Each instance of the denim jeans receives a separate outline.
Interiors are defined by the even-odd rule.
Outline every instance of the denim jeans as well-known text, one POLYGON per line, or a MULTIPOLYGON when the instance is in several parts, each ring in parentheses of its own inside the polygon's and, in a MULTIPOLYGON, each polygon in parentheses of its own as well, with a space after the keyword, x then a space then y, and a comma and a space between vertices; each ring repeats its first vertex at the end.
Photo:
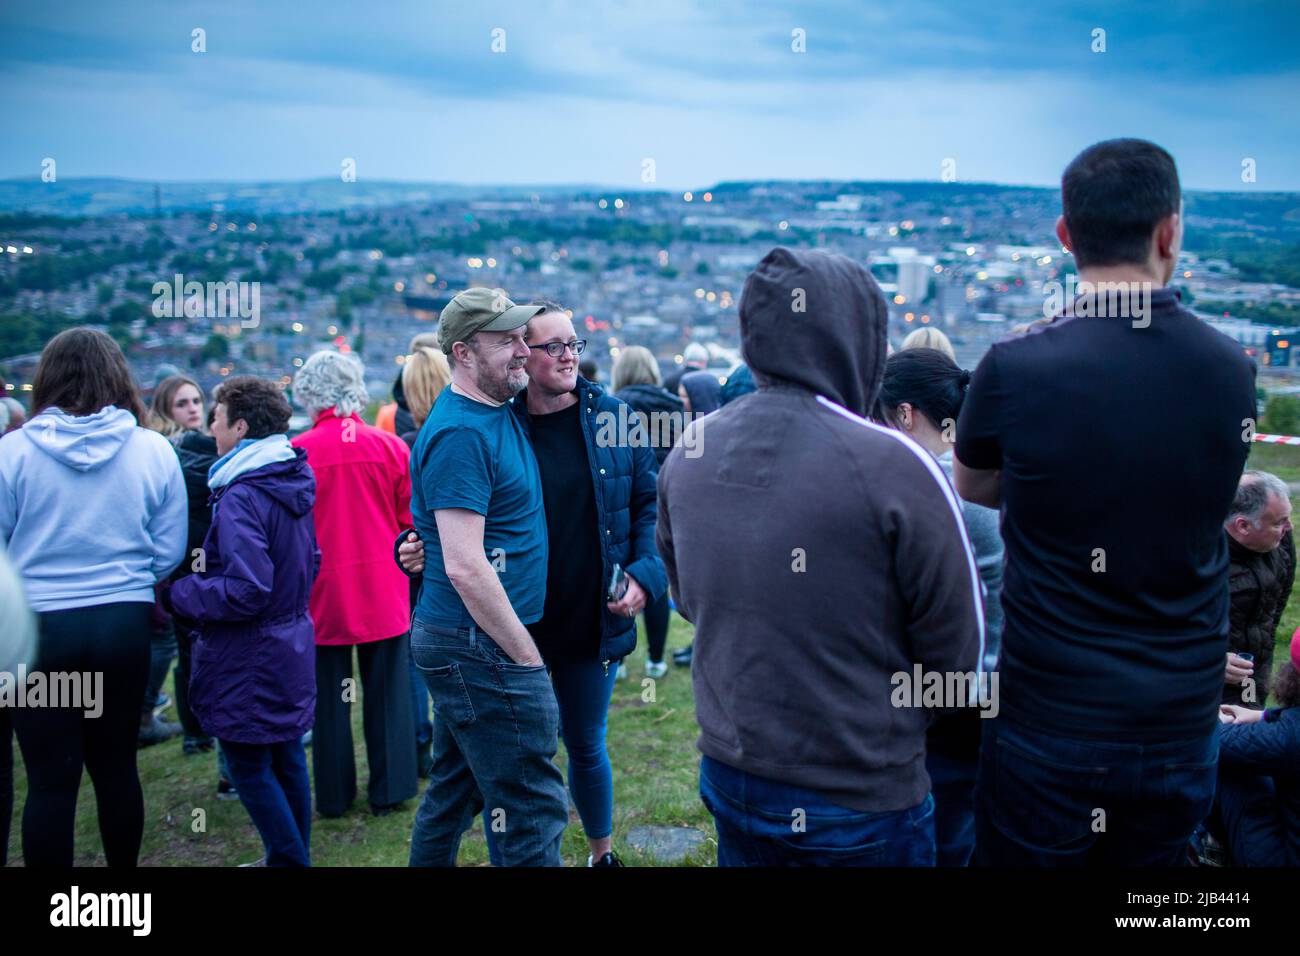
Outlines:
POLYGON ((474 627, 455 629, 426 625, 416 618, 411 633, 411 657, 426 679, 434 706, 433 767, 427 788, 417 812, 410 853, 410 866, 454 866, 462 836, 478 812, 486 808, 488 824, 499 839, 501 863, 511 866, 560 866, 560 840, 569 817, 563 777, 553 761, 558 745, 558 707, 545 664, 532 667, 516 664, 485 634, 474 627))
MULTIPOLYGON (((617 665, 612 661, 607 671, 602 661, 594 658, 581 659, 560 659, 548 663, 560 716, 560 731, 568 758, 568 780, 569 792, 588 840, 609 837, 612 832, 613 791, 612 769, 606 746, 606 729, 609 706, 617 674, 617 665)), ((491 826, 491 820, 485 812, 484 825, 492 865, 502 865, 500 839, 491 826)))
POLYGON ((268 744, 250 744, 221 740, 221 748, 226 757, 231 778, 242 802, 264 843, 267 866, 310 867, 310 839, 312 816, 311 780, 307 770, 305 751, 299 737, 292 740, 268 744))
POLYGON ((1197 739, 1151 744, 1079 740, 1059 737, 1012 723, 1005 716, 985 722, 976 792, 976 864, 987 866, 1181 866, 1187 863, 1187 847, 1194 830, 1209 813, 1214 798, 1219 737, 1216 732, 1197 739))
POLYGON ((746 773, 706 756, 700 762, 700 798, 715 819, 718 838, 718 863, 720 867, 757 866, 933 866, 935 862, 933 799, 928 795, 916 807, 888 812, 866 812, 840 807, 815 792, 746 773))
POLYGON ((974 850, 975 840, 974 790, 978 765, 973 761, 961 760, 949 754, 929 751, 926 760, 926 770, 931 779, 932 794, 935 804, 936 864, 941 867, 963 867, 969 865, 974 850))
POLYGON ((430 695, 423 676, 412 658, 409 663, 409 672, 416 745, 418 750, 424 750, 430 746, 433 730, 430 715, 430 695))

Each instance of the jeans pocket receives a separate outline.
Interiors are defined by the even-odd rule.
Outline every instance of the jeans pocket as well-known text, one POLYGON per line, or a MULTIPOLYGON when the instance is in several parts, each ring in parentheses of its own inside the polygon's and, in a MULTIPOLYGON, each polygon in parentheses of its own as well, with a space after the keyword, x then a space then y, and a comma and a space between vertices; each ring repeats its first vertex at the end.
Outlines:
POLYGON ((789 835, 772 834, 771 838, 794 864, 804 866, 848 867, 864 867, 884 865, 889 847, 889 838, 880 834, 864 840, 861 825, 847 823, 841 824, 822 824, 815 827, 815 831, 795 832, 792 827, 789 835))
POLYGON ((464 727, 474 723, 476 716, 459 664, 455 662, 439 666, 426 666, 416 655, 413 659, 428 687, 436 716, 451 722, 453 726, 464 727))
POLYGON ((1109 778, 1109 767, 1080 765, 1030 752, 1000 738, 995 741, 991 814, 992 821, 1005 836, 1031 849, 1066 851, 1082 850, 1094 843, 1103 829, 1106 798, 1105 786, 1109 778))

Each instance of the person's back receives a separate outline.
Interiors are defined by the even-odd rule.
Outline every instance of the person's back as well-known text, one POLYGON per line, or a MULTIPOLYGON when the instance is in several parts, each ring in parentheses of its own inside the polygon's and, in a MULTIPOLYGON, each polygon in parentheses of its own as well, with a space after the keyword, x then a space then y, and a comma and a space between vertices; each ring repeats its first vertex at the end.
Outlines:
POLYGON ((1008 555, 1003 593, 1008 633, 1002 657, 1003 711, 1074 736, 1165 739, 1211 729, 1223 670, 1227 553, 1221 526, 1248 448, 1241 438, 1254 404, 1251 366, 1237 346, 1178 305, 1174 291, 1156 290, 1149 328, 1134 328, 1126 318, 1066 317, 1034 333, 995 345, 981 367, 984 389, 997 389, 1002 401, 994 413, 968 401, 958 428, 958 457, 979 453, 975 436, 996 428, 1002 452, 1003 534, 1008 555))
POLYGON ((658 539, 679 611, 697 626, 692 676, 704 755, 743 773, 815 791, 838 806, 873 814, 915 808, 928 798, 929 782, 924 769, 925 709, 891 703, 898 672, 976 672, 984 633, 975 573, 956 498, 933 458, 907 438, 863 419, 879 385, 885 357, 884 300, 865 270, 840 257, 776 249, 748 280, 741 310, 745 354, 759 384, 758 392, 693 424, 660 471, 658 539), (791 288, 807 289, 806 316, 790 312, 791 288))
POLYGON ((20 430, 0 438, 0 514, 0 531, 8 540, 9 556, 24 580, 33 609, 38 612, 121 601, 152 602, 155 582, 181 562, 186 536, 184 484, 177 456, 164 437, 137 425, 131 412, 110 406, 89 415, 75 417, 52 407, 35 416, 20 430))
POLYGON ((409 622, 408 583, 391 558, 392 541, 399 531, 409 526, 409 451, 403 440, 367 424, 356 414, 340 417, 330 410, 318 414, 314 427, 292 439, 293 445, 306 451, 317 485, 315 512, 323 562, 312 604, 318 643, 356 643, 360 640, 390 638, 405 631, 409 622))
POLYGON ((984 728, 977 798, 977 859, 985 865, 1175 865, 1213 798, 1217 707, 1225 666, 1228 623, 1227 550, 1222 529, 1246 457, 1255 407, 1253 366, 1238 346, 1184 310, 1168 287, 1182 244, 1182 201, 1174 159, 1153 143, 1114 139, 1088 148, 1071 162, 1063 176, 1058 238, 1077 260, 1080 295, 1051 324, 993 346, 975 372, 957 424, 954 476, 963 498, 1002 509, 1007 560, 1003 591, 1004 628, 1000 661, 1001 715, 984 728))

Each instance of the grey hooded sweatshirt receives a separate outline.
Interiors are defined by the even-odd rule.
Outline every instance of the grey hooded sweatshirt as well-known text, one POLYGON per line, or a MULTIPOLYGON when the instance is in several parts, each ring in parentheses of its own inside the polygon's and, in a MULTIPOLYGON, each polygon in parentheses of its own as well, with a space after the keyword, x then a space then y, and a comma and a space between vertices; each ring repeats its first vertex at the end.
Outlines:
POLYGON ((775 248, 746 281, 740 307, 742 349, 759 389, 691 425, 700 432, 675 446, 660 472, 657 540, 678 610, 696 626, 692 673, 702 753, 753 775, 812 790, 847 808, 877 813, 914 807, 931 788, 924 764, 925 731, 935 712, 920 706, 894 706, 899 674, 976 672, 983 654, 984 629, 977 570, 966 538, 959 501, 934 458, 903 434, 866 421, 884 371, 887 304, 868 270, 843 256, 775 248))

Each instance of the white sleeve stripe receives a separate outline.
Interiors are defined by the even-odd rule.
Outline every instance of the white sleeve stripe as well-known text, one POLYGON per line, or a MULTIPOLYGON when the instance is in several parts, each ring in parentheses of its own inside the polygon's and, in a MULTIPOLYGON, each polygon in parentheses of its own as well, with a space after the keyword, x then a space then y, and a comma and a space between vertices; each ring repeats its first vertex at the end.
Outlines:
POLYGON ((838 414, 863 426, 895 439, 908 448, 922 461, 943 491, 957 525, 964 548, 970 577, 979 633, 979 655, 977 665, 977 678, 982 678, 985 653, 985 624, 981 595, 981 582, 959 502, 955 492, 933 456, 904 433, 872 422, 846 409, 822 395, 818 395, 817 400, 826 407, 838 414))

